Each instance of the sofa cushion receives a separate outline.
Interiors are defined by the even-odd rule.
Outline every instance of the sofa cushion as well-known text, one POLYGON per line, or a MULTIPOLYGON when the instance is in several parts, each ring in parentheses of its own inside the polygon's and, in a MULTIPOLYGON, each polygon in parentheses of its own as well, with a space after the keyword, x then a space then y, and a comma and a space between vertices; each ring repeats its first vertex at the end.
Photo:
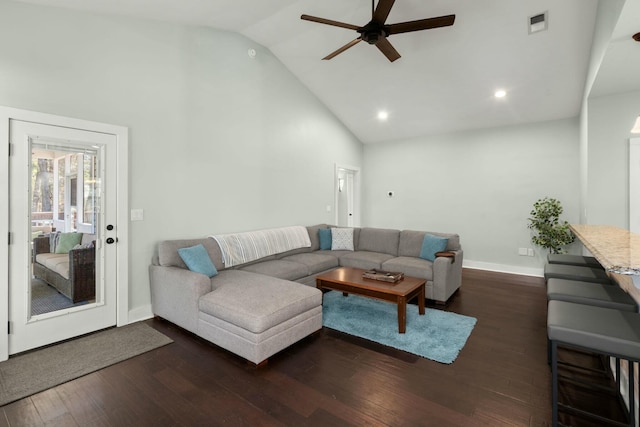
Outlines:
POLYGON ((400 231, 400 237, 398 251, 398 256, 411 257, 419 257, 424 239, 424 236, 428 233, 437 236, 445 237, 449 239, 445 250, 450 251, 460 250, 460 242, 458 234, 447 233, 431 232, 407 230, 400 231))
POLYGON ((87 245, 94 243, 93 242, 96 240, 96 235, 94 234, 83 233, 82 235, 82 239, 80 243, 82 246, 87 247, 92 247, 87 245))
POLYGON ((318 234, 318 230, 323 229, 327 229, 330 227, 326 224, 320 224, 316 225, 307 227, 307 231, 308 231, 311 243, 310 251, 315 251, 320 249, 320 242, 318 234))
POLYGON ((209 256, 206 250, 202 244, 199 244, 191 247, 178 249, 178 252, 181 258, 190 270, 199 273, 207 275, 208 277, 212 277, 218 274, 218 273, 209 256))
POLYGON ((332 238, 331 229, 326 228, 324 229, 318 229, 318 235, 320 244, 319 249, 322 250, 330 250, 332 245, 332 238))
POLYGON ((447 246, 448 242, 448 238, 437 236, 427 233, 424 238, 420 254, 420 258, 430 261, 435 261, 436 255, 434 255, 438 252, 444 251, 447 246))
POLYGON ((361 228, 359 240, 357 247, 358 251, 379 252, 388 254, 394 256, 398 256, 398 246, 400 234, 400 230, 372 228, 361 228))
POLYGON ((396 257, 382 263, 382 270, 397 272, 403 272, 406 276, 411 277, 423 278, 429 281, 433 281, 433 263, 424 259, 413 257, 396 257))
POLYGON ((220 279, 220 283, 214 286, 215 290, 199 298, 199 308, 201 312, 223 320, 253 333, 259 334, 285 321, 322 304, 322 292, 317 289, 292 282, 239 270, 223 272, 212 279, 212 284, 220 279))
POLYGON ((339 260, 342 256, 353 253, 353 251, 347 251, 339 250, 341 251, 325 250, 318 250, 320 251, 315 251, 314 254, 318 254, 327 255, 331 256, 339 260))
POLYGON ((310 275, 309 270, 306 265, 299 263, 280 259, 276 259, 257 263, 241 267, 239 267, 240 270, 250 272, 261 274, 272 277, 288 280, 294 280, 310 275))
POLYGON ((381 269, 382 264, 386 261, 395 257, 390 255, 377 252, 356 251, 356 252, 348 253, 340 258, 340 265, 344 267, 350 267, 368 270, 369 269, 381 269))
POLYGON ((51 232, 48 237, 49 237, 49 252, 51 253, 55 253, 57 243, 61 233, 60 231, 54 231, 56 232, 51 232))
POLYGON ((337 257, 331 255, 320 253, 310 253, 306 254, 298 254, 282 259, 306 265, 310 274, 316 274, 323 271, 339 267, 339 262, 337 257))
POLYGON ((52 271, 57 273, 66 279, 69 279, 69 254, 42 253, 36 255, 36 262, 42 265, 52 271))
POLYGON ((332 239, 331 250, 342 250, 353 251, 355 246, 354 245, 354 232, 353 228, 332 228, 331 233, 332 239))
POLYGON ((158 263, 162 266, 172 266, 187 269, 186 265, 178 254, 178 248, 191 247, 201 243, 207 251, 211 260, 218 271, 222 270, 225 268, 222 257, 222 254, 216 241, 211 238, 201 238, 199 239, 191 239, 169 240, 160 242, 158 248, 158 263))
POLYGON ((67 254, 72 248, 80 243, 82 239, 82 233, 71 232, 69 233, 60 233, 59 235, 57 244, 55 249, 55 253, 60 254, 67 254))

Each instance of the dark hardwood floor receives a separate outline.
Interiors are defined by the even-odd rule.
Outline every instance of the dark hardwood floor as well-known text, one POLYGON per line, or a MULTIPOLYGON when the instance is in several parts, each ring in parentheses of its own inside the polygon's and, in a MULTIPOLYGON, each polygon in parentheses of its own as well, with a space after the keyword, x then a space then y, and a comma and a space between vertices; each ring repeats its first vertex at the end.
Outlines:
MULTIPOLYGON (((0 427, 33 425, 64 426, 208 426, 212 425, 283 426, 550 426, 550 374, 546 352, 546 294, 542 279, 465 269, 462 288, 445 307, 427 307, 431 309, 444 309, 478 318, 478 323, 455 363, 445 365, 327 329, 305 339, 271 358, 266 366, 255 369, 240 358, 200 339, 163 320, 153 318, 146 323, 172 338, 174 343, 0 408, 0 427)), ((565 386, 563 394, 570 399, 609 408, 615 413, 615 398, 586 395, 581 391, 573 392, 565 386)), ((592 425, 565 418, 566 422, 576 425, 592 425)))

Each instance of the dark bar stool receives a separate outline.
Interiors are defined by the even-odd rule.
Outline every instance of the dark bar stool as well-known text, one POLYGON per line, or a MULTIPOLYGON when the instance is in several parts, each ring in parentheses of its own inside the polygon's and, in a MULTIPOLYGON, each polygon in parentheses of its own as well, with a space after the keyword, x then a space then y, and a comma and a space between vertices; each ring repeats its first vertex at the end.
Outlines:
POLYGON ((547 283, 547 294, 548 300, 556 300, 619 310, 633 312, 637 312, 637 303, 631 296, 618 286, 598 283, 551 278, 547 283))
POLYGON ((569 265, 602 269, 604 269, 602 265, 598 261, 595 257, 577 255, 565 254, 548 254, 547 260, 549 264, 558 264, 569 265))
POLYGON ((552 426, 558 426, 558 415, 561 408, 590 418, 597 421, 615 425, 620 423, 592 413, 560 403, 558 399, 558 346, 571 347, 628 361, 629 371, 628 395, 630 404, 629 417, 629 426, 635 426, 635 412, 634 408, 635 396, 635 378, 633 362, 640 362, 640 314, 636 313, 555 300, 550 300, 548 306, 548 319, 547 324, 550 346, 552 373, 552 426))
POLYGON ((558 264, 545 264, 544 271, 545 282, 552 278, 589 282, 608 284, 612 284, 612 281, 604 270, 595 268, 558 264))

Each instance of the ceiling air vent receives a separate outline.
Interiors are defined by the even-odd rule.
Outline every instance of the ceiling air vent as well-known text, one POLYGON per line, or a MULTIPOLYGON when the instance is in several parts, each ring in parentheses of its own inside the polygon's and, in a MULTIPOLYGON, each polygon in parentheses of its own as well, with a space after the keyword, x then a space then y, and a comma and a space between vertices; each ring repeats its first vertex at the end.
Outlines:
POLYGON ((548 26, 548 12, 544 12, 533 16, 530 16, 528 20, 529 34, 531 34, 546 30, 547 30, 548 26))

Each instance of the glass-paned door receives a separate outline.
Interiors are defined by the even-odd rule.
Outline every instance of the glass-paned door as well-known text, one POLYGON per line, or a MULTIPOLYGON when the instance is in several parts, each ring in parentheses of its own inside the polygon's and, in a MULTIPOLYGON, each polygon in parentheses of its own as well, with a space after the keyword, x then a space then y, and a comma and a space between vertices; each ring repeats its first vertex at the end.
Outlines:
POLYGON ((9 338, 9 354, 16 353, 114 325, 116 321, 116 279, 115 274, 116 244, 104 244, 104 233, 114 228, 116 213, 116 186, 108 184, 115 181, 115 139, 114 135, 35 123, 10 120, 10 137, 16 151, 10 159, 10 226, 15 236, 9 251, 10 275, 9 292, 11 331, 9 338))

